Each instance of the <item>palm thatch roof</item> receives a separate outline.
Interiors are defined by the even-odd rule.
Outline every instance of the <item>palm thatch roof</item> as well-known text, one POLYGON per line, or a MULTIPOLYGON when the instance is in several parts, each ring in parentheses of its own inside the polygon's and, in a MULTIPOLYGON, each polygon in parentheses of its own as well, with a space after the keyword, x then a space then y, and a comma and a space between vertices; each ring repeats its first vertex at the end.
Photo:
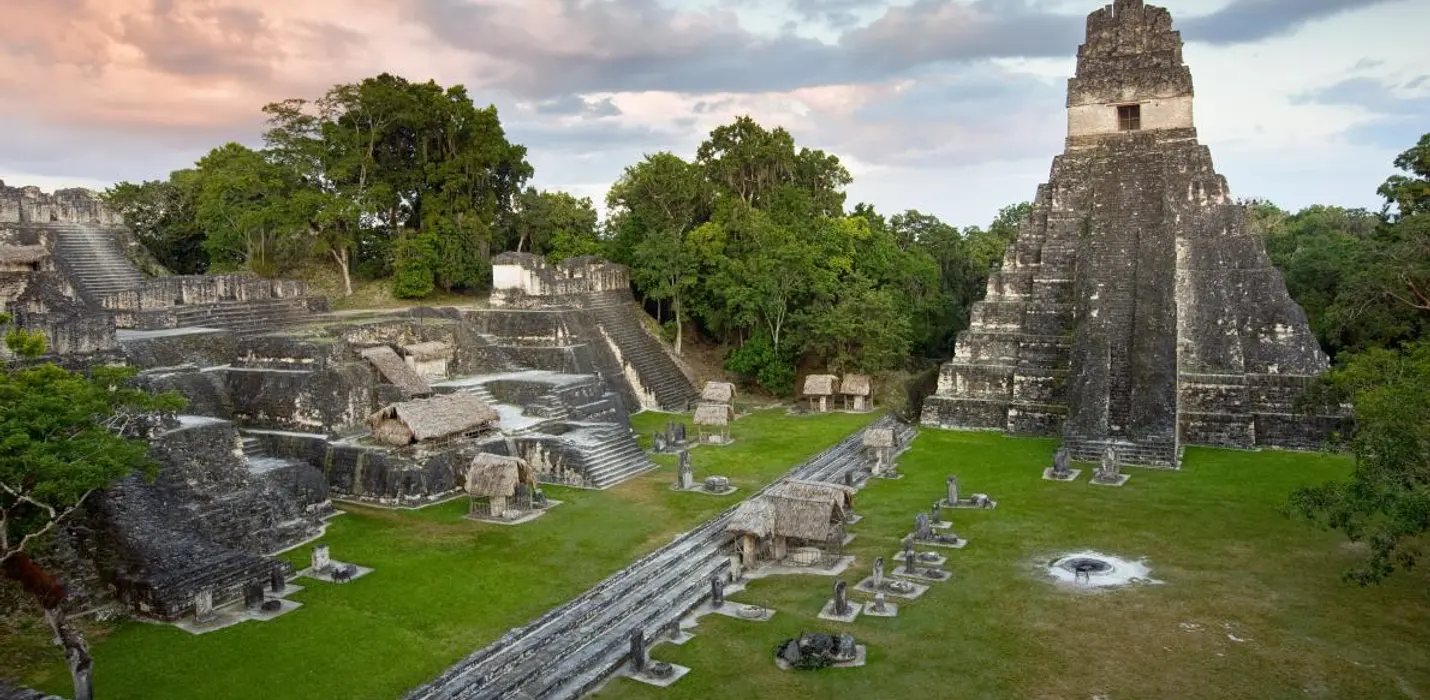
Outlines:
POLYGON ((392 404, 372 414, 368 420, 375 438, 391 444, 401 444, 444 437, 476 430, 497 423, 500 415, 479 398, 471 394, 455 393, 392 404), (399 442, 405 429, 407 439, 399 442))
POLYGON ((694 425, 715 426, 724 426, 729 424, 733 418, 733 408, 726 404, 702 404, 696 407, 693 419, 694 425))
POLYGON ((814 374, 806 376, 802 394, 809 396, 831 396, 835 394, 835 389, 838 379, 835 375, 814 374))
POLYGON ((871 393, 871 381, 869 376, 854 374, 847 374, 843 376, 840 388, 840 393, 845 395, 858 396, 869 396, 871 393))
POLYGON ((428 361, 442 359, 451 359, 452 351, 448 344, 440 341, 427 341, 401 347, 407 356, 420 361, 428 361))
POLYGON ((852 490, 839 485, 796 480, 789 480, 777 484, 762 494, 743 503, 732 516, 726 532, 762 537, 778 536, 812 540, 824 540, 831 533, 831 526, 842 522, 849 507, 852 490))
POLYGON ((510 497, 515 495, 518 484, 534 485, 535 481, 532 470, 526 461, 519 458, 480 452, 472 461, 465 474, 465 492, 471 496, 480 497, 510 497))
POLYGON ((743 503, 732 516, 726 531, 735 534, 747 534, 762 538, 777 536, 819 541, 827 538, 833 525, 841 520, 836 509, 829 503, 819 501, 785 498, 766 494, 743 503))
POLYGON ((0 263, 7 264, 33 264, 43 259, 49 255, 49 250, 43 245, 0 245, 0 263))
POLYGON ((384 345, 361 350, 360 355, 375 367, 380 374, 391 383, 401 389, 406 396, 420 396, 431 394, 432 390, 425 380, 403 361, 391 347, 384 345))
POLYGON ((704 386, 701 397, 702 401, 717 403, 729 403, 733 400, 735 393, 735 388, 732 383, 724 382, 708 381, 704 386))
POLYGON ((823 501, 837 505, 843 510, 852 509, 852 496, 856 490, 839 484, 824 482, 791 479, 776 484, 769 489, 767 493, 781 497, 805 500, 823 501))
POLYGON ((862 437, 863 445, 867 447, 884 448, 893 448, 894 438, 893 430, 889 428, 870 428, 865 430, 862 437))

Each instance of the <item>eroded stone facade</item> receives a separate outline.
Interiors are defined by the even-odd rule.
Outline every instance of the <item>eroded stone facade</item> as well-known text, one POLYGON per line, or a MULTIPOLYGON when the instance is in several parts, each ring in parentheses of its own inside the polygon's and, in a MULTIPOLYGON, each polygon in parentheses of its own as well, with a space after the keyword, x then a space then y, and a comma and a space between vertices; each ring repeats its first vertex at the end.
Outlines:
POLYGON ((1192 83, 1169 12, 1137 0, 1122 0, 1088 15, 1087 33, 1068 92, 1069 133, 1065 153, 1054 158, 1049 183, 1039 186, 1031 213, 1006 251, 1001 269, 990 276, 986 298, 972 309, 971 327, 959 336, 954 358, 942 367, 937 393, 925 402, 923 424, 957 428, 1000 430, 1019 435, 1060 435, 1075 459, 1093 461, 1112 444, 1128 464, 1177 466, 1182 442, 1235 447, 1313 447, 1341 421, 1338 416, 1298 416, 1292 403, 1308 381, 1328 367, 1300 309, 1288 295, 1280 272, 1271 265, 1259 236, 1246 228, 1244 208, 1232 201, 1225 179, 1215 172, 1208 148, 1199 144, 1191 117, 1192 83))

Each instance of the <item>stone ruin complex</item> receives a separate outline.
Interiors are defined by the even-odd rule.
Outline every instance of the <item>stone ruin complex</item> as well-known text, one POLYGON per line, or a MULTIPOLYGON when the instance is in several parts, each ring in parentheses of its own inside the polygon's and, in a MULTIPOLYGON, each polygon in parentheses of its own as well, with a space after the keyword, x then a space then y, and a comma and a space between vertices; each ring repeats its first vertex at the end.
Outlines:
POLYGON ((972 308, 971 327, 959 335, 955 356, 941 368, 937 391, 923 406, 924 425, 1005 431, 1015 435, 1061 435, 1073 459, 1095 462, 1110 445, 1127 464, 1179 466, 1182 443, 1242 448, 1314 448, 1343 420, 1338 416, 1298 416, 1293 403, 1310 380, 1327 368, 1327 361, 1256 232, 1247 228, 1244 208, 1232 201, 1225 179, 1214 171, 1209 150, 1198 143, 1192 116, 1193 85, 1169 11, 1134 0, 1118 0, 1088 16, 1086 43, 1079 48, 1076 75, 1068 82, 1066 151, 1054 158, 1049 182, 1038 188, 1032 211, 987 284, 987 297, 972 308))
POLYGON ((140 614, 172 621, 192 614, 197 599, 219 606, 243 598, 244 587, 294 572, 273 553, 317 537, 334 498, 398 507, 419 506, 463 494, 468 466, 482 452, 522 460, 538 482, 602 489, 655 467, 638 445, 628 423, 630 410, 686 408, 698 394, 680 366, 642 322, 630 294, 626 268, 585 257, 553 265, 531 255, 507 254, 494 259, 496 287, 489 306, 335 313, 303 283, 242 275, 148 276, 140 270, 157 268, 93 192, 74 189, 52 193, 0 185, 0 307, 22 327, 43 330, 50 340, 50 360, 73 369, 106 362, 138 367, 137 384, 153 390, 177 389, 190 403, 152 441, 151 455, 162 465, 156 482, 133 476, 98 496, 58 539, 55 553, 77 600, 112 598, 140 614))

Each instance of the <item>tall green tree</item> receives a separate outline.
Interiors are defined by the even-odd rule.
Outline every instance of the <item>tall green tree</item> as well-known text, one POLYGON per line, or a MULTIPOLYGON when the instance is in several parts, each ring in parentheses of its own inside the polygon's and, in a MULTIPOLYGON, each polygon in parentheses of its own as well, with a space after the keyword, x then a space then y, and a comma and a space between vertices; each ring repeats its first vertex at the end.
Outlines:
POLYGON ((279 270, 279 248, 301 223, 291 199, 298 185, 291 173, 261 153, 237 143, 229 143, 210 152, 197 162, 196 222, 207 233, 204 245, 212 266, 219 270, 245 268, 264 276, 272 276, 279 270))
POLYGON ((107 189, 101 196, 107 208, 121 215, 142 245, 168 270, 178 274, 201 274, 208 268, 208 257, 204 247, 205 234, 196 219, 197 180, 193 169, 173 172, 167 180, 154 180, 137 183, 121 182, 107 189))
POLYGON ((1364 585, 1379 582, 1397 570, 1413 568, 1421 554, 1420 549, 1430 528, 1430 342, 1423 341, 1409 345, 1402 353, 1377 347, 1350 357, 1345 366, 1332 372, 1328 380, 1329 398, 1354 403, 1355 434, 1349 445, 1357 463, 1351 478, 1299 489, 1290 498, 1295 511, 1318 524, 1344 532, 1351 541, 1368 544, 1367 558, 1346 574, 1348 579, 1364 585))
POLYGON ((534 188, 528 188, 519 195, 517 209, 508 219, 507 245, 515 241, 513 250, 531 252, 545 256, 550 262, 557 262, 575 256, 604 254, 605 248, 599 234, 599 217, 590 198, 578 198, 564 191, 539 191, 534 188))
POLYGON ((1368 556, 1346 576, 1363 585, 1383 580, 1392 573, 1415 566, 1430 530, 1430 342, 1422 335, 1430 316, 1430 301, 1424 297, 1430 264, 1424 259, 1430 252, 1430 141, 1430 134, 1395 160, 1396 167, 1409 173, 1393 175, 1378 191, 1388 202, 1383 218, 1353 260, 1350 290, 1339 294, 1336 304, 1370 304, 1390 300, 1407 321, 1407 333, 1389 336, 1389 347, 1372 347, 1359 353, 1345 353, 1321 387, 1330 403, 1352 402, 1356 427, 1350 446, 1356 461, 1352 478, 1297 490, 1291 497, 1292 509, 1314 522, 1343 532, 1352 540, 1369 544, 1368 556))
POLYGON ((666 151, 648 156, 640 162, 627 168, 608 193, 607 202, 616 239, 624 245, 633 280, 648 299, 670 302, 676 332, 674 348, 677 355, 683 352, 686 296, 697 281, 697 251, 686 239, 707 215, 713 194, 700 168, 666 151))
MULTIPOLYGON (((35 554, 47 536, 81 508, 92 494, 136 470, 151 470, 154 466, 147 456, 148 445, 143 439, 154 424, 154 414, 179 410, 185 401, 176 394, 152 395, 132 388, 126 383, 135 369, 97 365, 83 375, 46 363, 34 367, 0 367, 0 467, 0 571, 40 601, 46 620, 63 650, 71 673, 75 700, 93 699, 93 660, 82 635, 69 621, 65 612, 66 590, 56 576, 38 563, 35 554)), ((18 343, 13 329, 7 335, 12 351, 33 357, 44 353, 44 343, 33 343, 33 335, 18 343)), ((9 324, 9 317, 0 317, 0 324, 9 324)))

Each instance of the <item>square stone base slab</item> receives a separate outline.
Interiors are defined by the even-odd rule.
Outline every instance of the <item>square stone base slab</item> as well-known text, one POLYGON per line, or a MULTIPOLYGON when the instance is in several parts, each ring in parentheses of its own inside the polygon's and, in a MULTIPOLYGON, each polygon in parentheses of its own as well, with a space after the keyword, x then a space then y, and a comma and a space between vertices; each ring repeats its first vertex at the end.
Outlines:
POLYGON ((681 628, 676 634, 667 636, 666 638, 659 641, 662 641, 677 645, 682 645, 695 638, 696 635, 681 628))
POLYGON ((465 516, 465 519, 475 522, 503 525, 517 525, 533 521, 554 507, 561 504, 563 502, 548 499, 546 507, 538 510, 526 511, 520 516, 513 519, 501 518, 494 518, 486 516, 476 516, 469 514, 465 516))
POLYGON ((294 584, 290 582, 285 584, 284 588, 277 592, 273 592, 270 588, 265 588, 265 598, 285 598, 297 592, 304 590, 304 586, 294 584))
MULTIPOLYGON (((866 665, 867 661, 867 645, 856 644, 856 654, 854 659, 847 661, 832 664, 829 668, 847 668, 860 667, 866 665)), ((776 657, 775 661, 778 668, 787 671, 791 670, 791 666, 782 659, 776 657)))
POLYGON ((1115 482, 1099 482, 1094 478, 1089 480, 1088 484, 1100 486, 1110 486, 1119 487, 1127 483, 1130 478, 1131 474, 1120 474, 1118 480, 1115 482))
MULTIPOLYGON (((936 554, 936 558, 931 560, 923 560, 918 558, 919 554, 928 553, 926 552, 915 552, 915 558, 918 563, 929 565, 941 566, 948 561, 947 557, 940 554, 936 554)), ((901 551, 894 555, 893 561, 904 561, 904 553, 901 551)))
POLYGON ((643 673, 633 673, 628 664, 622 668, 623 675, 640 682, 659 687, 667 687, 673 684, 691 671, 691 669, 677 664, 671 664, 674 671, 671 676, 664 678, 655 678, 643 673))
POLYGON ((968 544, 968 539, 960 539, 955 543, 945 543, 936 541, 920 540, 915 540, 916 543, 921 546, 936 547, 952 549, 962 549, 968 544))
MULTIPOLYGON (((906 581, 904 582, 909 584, 913 588, 907 593, 902 593, 893 591, 886 588, 883 592, 887 598, 900 598, 906 600, 912 600, 917 598, 929 590, 929 586, 906 581)), ((873 589, 873 578, 870 576, 862 580, 854 586, 854 591, 861 593, 871 595, 877 592, 873 589)))
POLYGON ((931 528, 936 529, 949 529, 952 527, 952 523, 948 521, 939 521, 938 523, 934 523, 930 525, 931 528))
POLYGON ((844 616, 839 616, 834 613, 834 607, 835 601, 831 599, 826 602, 818 616, 819 619, 848 623, 852 622, 859 616, 862 606, 860 603, 849 602, 849 614, 844 616))
POLYGON ((893 571, 893 575, 903 577, 924 581, 940 583, 954 579, 952 572, 948 572, 948 576, 944 578, 932 578, 922 574, 921 572, 915 573, 910 573, 905 566, 899 566, 893 571))
POLYGON ((272 612, 265 612, 258 608, 252 608, 245 611, 249 619, 262 622, 274 619, 302 607, 301 603, 282 599, 278 599, 281 605, 280 609, 272 612))
POLYGON ((903 474, 896 472, 885 472, 877 475, 877 477, 881 479, 896 480, 904 478, 903 474))
POLYGON ((739 490, 739 487, 732 484, 728 489, 718 492, 712 492, 705 489, 703 484, 696 484, 687 489, 677 488, 672 485, 671 490, 676 492, 697 493, 712 496, 726 496, 734 493, 739 490))
MULTIPOLYGON (((788 575, 795 574, 802 575, 837 576, 841 574, 853 564, 856 557, 850 555, 842 557, 834 566, 826 568, 815 566, 795 566, 774 562, 762 563, 755 568, 745 569, 745 577, 751 579, 757 579, 773 575, 788 575)), ((732 592, 727 588, 727 593, 732 592)))
POLYGON ((863 519, 863 515, 856 514, 846 518, 845 523, 847 525, 851 525, 857 523, 863 519))
POLYGON ((225 608, 223 609, 216 609, 213 617, 206 621, 200 622, 191 617, 184 618, 174 623, 176 627, 196 635, 204 634, 228 627, 245 621, 249 619, 241 609, 225 608))
MULTIPOLYGON (((865 605, 862 614, 867 616, 882 617, 896 617, 899 609, 898 604, 885 601, 885 610, 882 612, 876 611, 872 602, 865 605)), ((889 595, 886 592, 886 597, 889 595)))
POLYGON ((1049 467, 1043 471, 1043 479, 1051 481, 1068 482, 1076 481, 1079 475, 1082 473, 1082 469, 1074 469, 1070 470, 1067 476, 1061 477, 1054 476, 1053 468, 1049 467))
MULTIPOLYGON (((329 571, 323 572, 314 571, 311 567, 305 569, 299 572, 297 576, 303 576, 331 583, 336 583, 332 577, 332 570, 339 567, 348 565, 346 563, 335 560, 331 560, 331 566, 329 571)), ((357 570, 347 582, 352 582, 374 571, 374 569, 367 567, 357 566, 357 570)))
POLYGON ((978 505, 970 501, 962 500, 956 503, 951 504, 945 499, 940 499, 939 503, 941 508, 976 510, 995 510, 999 502, 990 498, 987 506, 978 505))
MULTIPOLYGON (((755 622, 765 622, 771 619, 777 612, 773 609, 732 601, 727 599, 724 605, 719 608, 713 608, 708 603, 702 604, 711 613, 746 621, 755 622), (759 610, 759 616, 747 616, 741 612, 747 608, 751 608, 759 610)), ((747 614, 754 615, 754 609, 747 614)))

